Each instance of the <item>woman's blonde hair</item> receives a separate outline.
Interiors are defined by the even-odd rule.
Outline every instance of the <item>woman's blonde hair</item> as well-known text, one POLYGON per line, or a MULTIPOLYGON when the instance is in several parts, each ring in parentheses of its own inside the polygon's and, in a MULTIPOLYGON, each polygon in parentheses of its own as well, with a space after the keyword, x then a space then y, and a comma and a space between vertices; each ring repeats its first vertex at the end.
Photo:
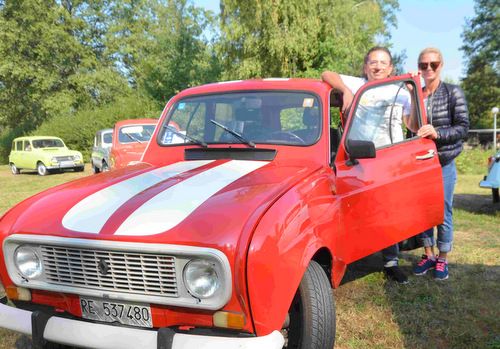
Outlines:
POLYGON ((425 54, 430 53, 434 53, 438 54, 439 60, 441 62, 443 62, 443 59, 441 51, 438 48, 434 47, 427 47, 421 51, 418 58, 418 62, 420 62, 421 57, 425 54))

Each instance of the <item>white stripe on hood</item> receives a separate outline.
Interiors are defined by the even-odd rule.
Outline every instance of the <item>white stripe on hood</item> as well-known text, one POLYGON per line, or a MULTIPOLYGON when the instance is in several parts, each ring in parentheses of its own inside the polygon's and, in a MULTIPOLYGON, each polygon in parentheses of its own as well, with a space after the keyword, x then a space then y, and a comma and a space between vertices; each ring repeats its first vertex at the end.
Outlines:
POLYGON ((117 230, 115 235, 131 235, 135 236, 152 235, 160 233, 171 229, 180 223, 196 209, 216 193, 238 179, 253 171, 267 164, 269 162, 255 161, 241 161, 233 160, 198 174, 179 183, 165 190, 145 203, 127 218, 117 230))
POLYGON ((70 209, 62 219, 62 225, 67 229, 87 233, 98 234, 106 222, 117 209, 137 194, 160 182, 184 172, 198 168, 213 161, 198 161, 180 162, 160 168, 154 170, 123 181, 101 190, 89 196, 78 203, 70 209))

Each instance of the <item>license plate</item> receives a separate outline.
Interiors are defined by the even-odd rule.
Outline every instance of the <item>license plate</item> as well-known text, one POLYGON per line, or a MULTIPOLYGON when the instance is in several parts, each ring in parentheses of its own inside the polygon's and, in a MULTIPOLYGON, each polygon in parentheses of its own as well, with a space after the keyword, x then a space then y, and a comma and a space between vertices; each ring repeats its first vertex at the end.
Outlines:
POLYGON ((152 320, 150 306, 146 306, 142 304, 130 302, 106 300, 100 298, 80 297, 80 304, 83 318, 106 322, 118 322, 122 324, 135 326, 152 328, 152 320))
POLYGON ((61 161, 60 163, 60 167, 72 167, 74 166, 74 162, 72 161, 61 161))

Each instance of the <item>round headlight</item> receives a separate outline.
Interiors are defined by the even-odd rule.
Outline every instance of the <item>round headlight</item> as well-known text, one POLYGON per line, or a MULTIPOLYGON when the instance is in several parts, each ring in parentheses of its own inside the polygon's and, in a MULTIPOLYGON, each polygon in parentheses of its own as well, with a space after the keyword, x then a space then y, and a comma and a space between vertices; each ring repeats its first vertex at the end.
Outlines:
POLYGON ((208 298, 214 295, 220 286, 220 281, 217 272, 211 264, 203 260, 192 260, 184 267, 184 282, 189 292, 194 296, 198 298, 208 298))
POLYGON ((75 155, 74 157, 74 161, 80 161, 80 156, 79 155, 75 155))
POLYGON ((36 252, 32 249, 28 247, 18 247, 15 253, 15 262, 19 270, 26 278, 31 279, 36 277, 40 275, 42 271, 42 265, 41 261, 36 252))
POLYGON ((54 156, 51 160, 52 163, 54 163, 58 162, 57 158, 55 157, 54 156))

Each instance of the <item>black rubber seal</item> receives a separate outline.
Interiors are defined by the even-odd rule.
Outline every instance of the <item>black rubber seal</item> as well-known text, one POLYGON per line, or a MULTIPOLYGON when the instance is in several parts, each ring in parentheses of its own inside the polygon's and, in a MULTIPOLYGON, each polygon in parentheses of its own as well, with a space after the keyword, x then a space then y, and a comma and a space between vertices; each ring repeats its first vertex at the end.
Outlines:
POLYGON ((33 312, 31 317, 32 327, 32 337, 33 347, 36 349, 41 349, 46 342, 43 336, 46 325, 48 321, 52 316, 47 314, 40 311, 33 312))
POLYGON ((173 344, 173 339, 176 332, 173 329, 165 327, 163 328, 159 328, 157 338, 157 348, 160 349, 171 349, 173 344))

